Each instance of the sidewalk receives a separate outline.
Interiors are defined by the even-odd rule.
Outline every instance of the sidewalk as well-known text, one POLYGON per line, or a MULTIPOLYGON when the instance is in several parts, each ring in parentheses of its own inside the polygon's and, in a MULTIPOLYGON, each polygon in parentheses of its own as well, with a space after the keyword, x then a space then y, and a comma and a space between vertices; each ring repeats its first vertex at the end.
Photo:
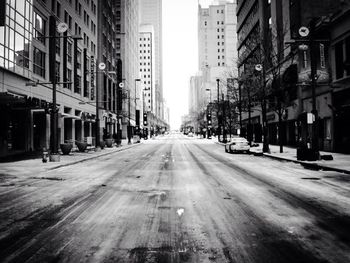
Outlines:
POLYGON ((76 151, 72 152, 68 155, 60 155, 60 162, 51 162, 43 163, 41 157, 31 159, 0 163, 0 174, 4 175, 22 173, 38 173, 50 170, 52 170, 86 161, 103 156, 128 149, 136 146, 142 143, 137 143, 128 145, 127 140, 122 140, 122 146, 120 147, 113 146, 111 149, 106 147, 99 152, 96 152, 93 150, 86 152, 80 152, 76 151))
POLYGON ((324 155, 333 155, 333 160, 306 161, 301 161, 297 160, 296 153, 296 148, 289 147, 285 146, 283 148, 283 153, 279 153, 279 146, 275 145, 269 145, 270 149, 270 153, 264 153, 264 157, 265 156, 276 159, 290 161, 297 163, 299 163, 304 166, 308 168, 336 171, 344 173, 350 174, 350 155, 348 154, 335 153, 331 152, 326 152, 320 151, 321 156, 324 155))
MULTIPOLYGON (((318 170, 324 170, 335 171, 343 173, 350 174, 350 154, 345 154, 329 152, 320 151, 320 155, 333 155, 333 160, 306 161, 297 160, 296 152, 296 148, 289 147, 287 146, 283 146, 283 153, 279 152, 279 145, 269 145, 270 153, 263 153, 263 157, 264 156, 278 160, 284 161, 288 161, 298 163, 307 168, 318 170)), ((260 143, 258 147, 253 147, 251 152, 262 152, 262 143, 260 143)), ((216 144, 225 145, 225 144, 217 142, 217 138, 213 136, 213 140, 216 144)))

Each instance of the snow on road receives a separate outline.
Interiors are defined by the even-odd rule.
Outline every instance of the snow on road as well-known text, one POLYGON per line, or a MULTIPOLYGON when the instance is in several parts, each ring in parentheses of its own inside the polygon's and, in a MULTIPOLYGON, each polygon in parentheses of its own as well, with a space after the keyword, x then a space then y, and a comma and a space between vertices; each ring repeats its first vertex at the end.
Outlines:
POLYGON ((225 154, 223 147, 208 140, 174 136, 168 136, 147 141, 141 146, 72 166, 29 176, 8 175, 1 180, 0 197, 0 262, 7 262, 260 262, 350 262, 350 203, 349 180, 341 174, 306 170, 296 164, 280 162, 261 157, 237 154, 225 154))

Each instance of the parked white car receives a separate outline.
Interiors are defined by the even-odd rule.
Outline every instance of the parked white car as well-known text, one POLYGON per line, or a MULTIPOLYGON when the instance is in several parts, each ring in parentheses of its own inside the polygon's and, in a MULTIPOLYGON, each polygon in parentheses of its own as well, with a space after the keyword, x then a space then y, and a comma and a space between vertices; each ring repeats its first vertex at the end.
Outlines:
POLYGON ((249 143, 245 138, 239 137, 235 137, 237 138, 232 138, 230 142, 228 142, 225 146, 225 152, 233 153, 234 152, 249 152, 250 148, 249 143))

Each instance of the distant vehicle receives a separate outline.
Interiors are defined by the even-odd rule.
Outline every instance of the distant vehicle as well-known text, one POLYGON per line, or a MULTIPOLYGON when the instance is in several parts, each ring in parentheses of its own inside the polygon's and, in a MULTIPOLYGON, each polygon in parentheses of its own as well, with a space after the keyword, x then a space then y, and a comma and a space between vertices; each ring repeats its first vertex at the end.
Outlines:
POLYGON ((248 141, 245 138, 239 137, 235 138, 232 138, 231 141, 225 144, 225 152, 233 153, 234 152, 249 152, 250 148, 248 141))
POLYGON ((191 132, 189 132, 188 135, 188 137, 193 137, 193 133, 191 132))

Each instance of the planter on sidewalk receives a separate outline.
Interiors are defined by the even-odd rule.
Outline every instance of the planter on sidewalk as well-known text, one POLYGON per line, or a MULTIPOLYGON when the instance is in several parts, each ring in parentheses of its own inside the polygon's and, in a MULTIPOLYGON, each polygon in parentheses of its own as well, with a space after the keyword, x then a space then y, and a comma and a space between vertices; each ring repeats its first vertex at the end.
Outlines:
POLYGON ((76 141, 76 145, 77 145, 79 151, 81 152, 85 152, 85 151, 87 148, 87 142, 76 141))
POLYGON ((62 143, 61 145, 60 143, 60 148, 62 152, 63 155, 69 155, 69 152, 70 154, 72 148, 72 144, 70 143, 62 143))
POLYGON ((110 148, 113 146, 113 139, 112 138, 108 138, 106 139, 105 140, 106 146, 110 148))

